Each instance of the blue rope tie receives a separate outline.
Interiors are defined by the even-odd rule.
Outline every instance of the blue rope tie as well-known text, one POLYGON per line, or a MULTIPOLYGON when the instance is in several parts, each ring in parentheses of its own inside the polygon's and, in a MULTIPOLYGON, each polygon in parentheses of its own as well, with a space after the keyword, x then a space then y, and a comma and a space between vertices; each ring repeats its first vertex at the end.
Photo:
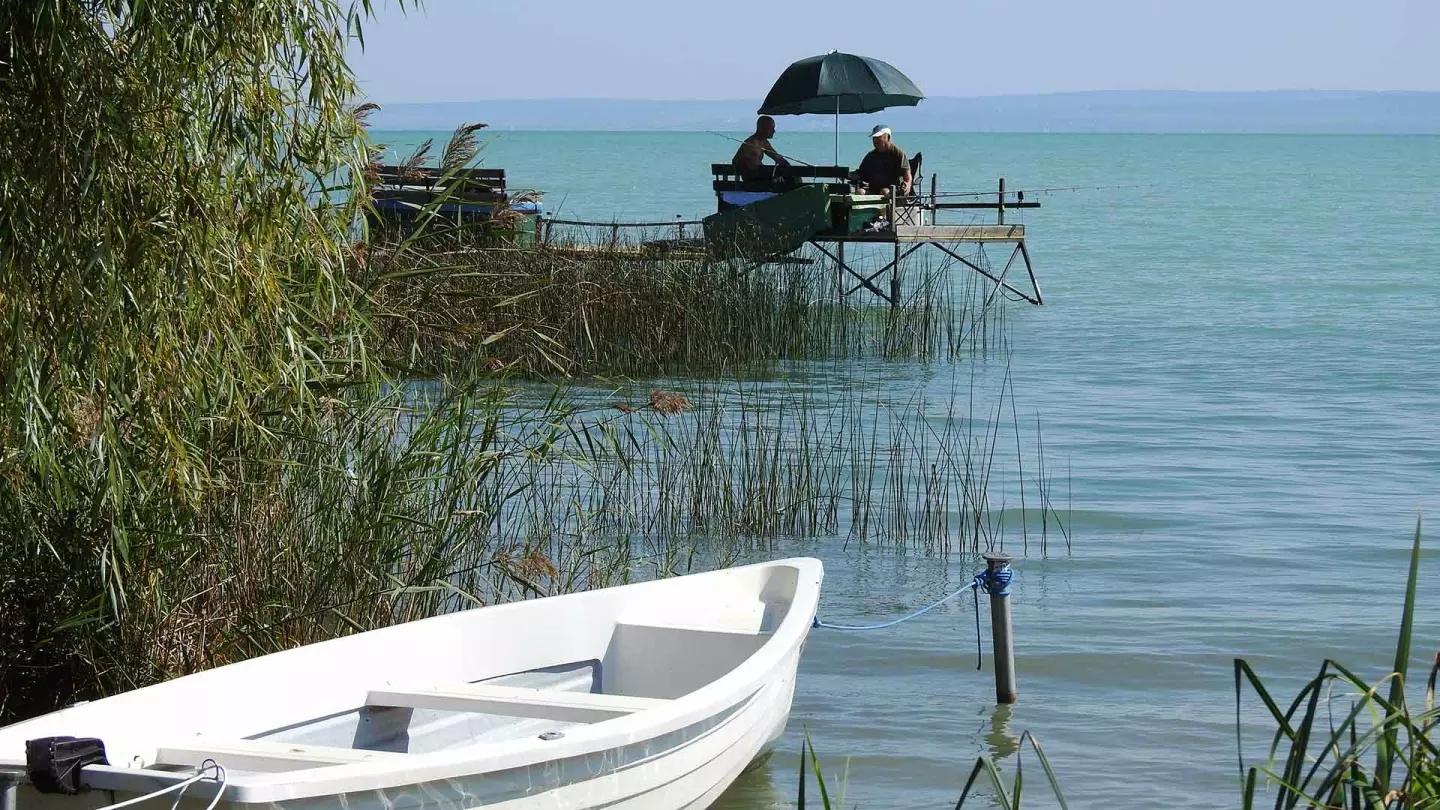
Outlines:
POLYGON ((1010 596, 1010 585, 1014 576, 1014 571, 1008 565, 997 569, 987 571, 977 575, 977 580, 983 579, 982 587, 991 595, 1010 596))
POLYGON ((971 582, 947 595, 941 599, 913 613, 887 622, 870 625, 854 625, 832 624, 824 621, 817 616, 813 618, 812 627, 846 631, 866 631, 890 628, 926 614, 957 597, 967 591, 971 591, 974 598, 977 653, 977 670, 983 668, 983 653, 979 612, 979 594, 981 590, 996 596, 1009 596, 1014 573, 1007 565, 997 569, 984 571, 975 575, 971 582))
POLYGON ((975 577, 970 583, 935 602, 913 613, 891 621, 872 625, 850 625, 832 624, 815 617, 812 627, 852 631, 862 631, 883 629, 895 626, 923 615, 948 602, 969 590, 981 588, 983 584, 984 574, 975 577))

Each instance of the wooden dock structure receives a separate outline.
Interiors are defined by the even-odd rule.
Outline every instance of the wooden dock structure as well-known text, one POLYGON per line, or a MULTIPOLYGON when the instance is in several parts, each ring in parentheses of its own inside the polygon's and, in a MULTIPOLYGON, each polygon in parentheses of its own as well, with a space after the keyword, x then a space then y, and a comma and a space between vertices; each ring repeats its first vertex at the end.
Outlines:
POLYGON ((718 215, 805 187, 818 187, 828 193, 831 212, 829 228, 819 229, 806 241, 834 263, 838 272, 852 277, 857 284, 842 293, 846 296, 864 288, 894 306, 899 305, 903 264, 907 258, 927 248, 933 248, 996 283, 996 291, 1006 290, 1037 306, 1043 304, 1043 297, 1027 245, 1024 223, 1005 223, 1006 210, 1040 208, 1040 202, 1024 200, 1024 191, 1007 191, 1004 178, 1000 179, 992 202, 976 192, 940 195, 935 174, 931 174, 928 194, 918 190, 923 181, 919 173, 922 157, 918 152, 910 161, 913 178, 911 193, 902 198, 855 194, 845 181, 850 171, 844 166, 770 166, 765 177, 742 179, 729 164, 712 164, 718 215), (879 270, 865 273, 845 258, 847 245, 893 245, 893 259, 879 270), (959 252, 961 244, 1010 246, 1010 255, 998 276, 959 252), (994 211, 994 223, 951 224, 938 221, 942 211, 994 211), (1008 275, 1019 260, 1028 278, 1028 290, 1011 282, 1008 275), (888 273, 888 291, 876 283, 888 273))
POLYGON ((858 283, 844 294, 850 294, 864 288, 895 306, 899 303, 903 261, 926 247, 932 247, 996 283, 998 289, 1008 290, 1034 305, 1043 305, 1043 298, 1025 240, 1025 226, 1021 224, 996 224, 967 225, 898 225, 889 231, 848 235, 817 236, 809 242, 836 264, 838 270, 854 278, 858 283), (893 244, 894 258, 879 270, 866 274, 853 268, 845 258, 845 246, 856 244, 893 244), (997 276, 957 251, 957 245, 966 244, 1001 244, 1013 246, 1003 270, 997 276), (1029 292, 1010 283, 1008 276, 1017 259, 1021 260, 1029 280, 1029 292), (876 280, 889 273, 889 292, 876 285, 876 280))
POLYGON ((718 213, 705 219, 644 222, 595 222, 542 218, 537 227, 536 245, 581 261, 620 257, 631 260, 740 261, 742 274, 763 266, 826 263, 834 264, 837 275, 854 283, 840 294, 845 297, 864 289, 895 307, 900 304, 904 262, 924 250, 934 250, 994 283, 993 296, 1002 290, 1034 305, 1043 305, 1044 300, 1027 243, 1026 224, 1006 222, 1006 211, 1040 208, 1040 202, 1024 199, 1024 191, 1007 191, 1002 178, 995 192, 938 193, 936 177, 931 175, 928 194, 914 191, 902 200, 855 193, 841 180, 849 170, 844 167, 775 167, 774 177, 741 181, 727 164, 713 164, 718 213), (788 222, 785 210, 774 221, 758 215, 759 223, 774 222, 779 230, 791 230, 777 250, 773 239, 764 239, 759 249, 736 251, 724 242, 746 243, 732 231, 721 238, 712 225, 715 219, 769 206, 778 197, 803 188, 804 205, 819 195, 827 213, 817 221, 813 210, 803 211, 788 222), (891 246, 890 260, 877 270, 861 269, 847 251, 866 246, 872 258, 875 245, 891 246), (984 266, 990 262, 961 253, 965 245, 1006 247, 1010 254, 1000 270, 984 266), (993 211, 995 221, 958 224, 938 221, 948 211, 993 211), (555 238, 554 227, 570 228, 586 238, 571 242, 555 238), (794 255, 797 249, 807 244, 820 254, 814 258, 794 255), (807 226, 795 235, 796 219, 807 226), (627 233, 641 234, 640 238, 624 238, 627 233), (1023 279, 1016 268, 1024 267, 1023 279))

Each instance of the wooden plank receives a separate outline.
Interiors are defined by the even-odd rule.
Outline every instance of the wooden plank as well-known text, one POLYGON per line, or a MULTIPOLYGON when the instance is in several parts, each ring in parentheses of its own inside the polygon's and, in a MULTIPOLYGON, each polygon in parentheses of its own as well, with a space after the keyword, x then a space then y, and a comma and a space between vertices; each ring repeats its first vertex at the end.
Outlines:
POLYGON ((531 689, 474 683, 410 690, 371 690, 367 697, 365 705, 481 713, 565 722, 592 723, 615 718, 666 705, 666 700, 603 694, 531 689))
POLYGON ((774 166, 775 176, 781 177, 846 179, 849 174, 849 168, 844 166, 809 166, 789 165, 791 166, 774 166))
POLYGON ((224 767, 235 770, 284 771, 373 761, 402 756, 401 753, 242 739, 218 739, 199 738, 179 744, 163 745, 157 748, 156 764, 183 765, 195 766, 207 759, 213 759, 224 767))
MULTIPOLYGON (((767 164, 762 167, 762 171, 767 175, 777 178, 814 178, 845 179, 849 174, 849 168, 844 166, 808 166, 794 165, 784 166, 767 164)), ((738 176, 738 172, 732 164, 712 164, 712 174, 718 176, 738 176)))
MULTIPOLYGON (((801 183, 786 181, 777 182, 765 179, 757 180, 717 180, 712 182, 712 188, 716 191, 750 191, 784 193, 804 185, 823 185, 816 183, 801 183)), ((841 183, 825 183, 824 186, 828 193, 841 194, 846 193, 849 189, 848 185, 841 183)))
MULTIPOLYGON (((397 177, 403 175, 412 175, 428 178, 438 178, 442 175, 438 167, 422 166, 406 170, 400 165, 377 165, 372 167, 377 174, 383 177, 388 176, 397 177)), ((504 180, 506 176, 506 169, 482 168, 476 167, 456 172, 456 176, 467 176, 473 179, 504 180)))
MULTIPOLYGON (((380 189, 372 192, 371 199, 411 203, 423 206, 436 201, 442 196, 443 191, 431 191, 420 189, 380 189)), ((485 204, 492 205, 506 201, 506 195, 499 192, 466 192, 456 191, 445 197, 445 204, 485 204)))
POLYGON ((379 181, 372 183, 372 189, 381 190, 419 190, 431 192, 438 192, 448 188, 457 193, 503 193, 505 188, 503 183, 498 184, 487 181, 472 182, 468 181, 443 183, 435 182, 422 178, 416 179, 412 178, 402 181, 398 179, 387 181, 379 181))
POLYGON ((896 228, 895 237, 897 241, 906 242, 929 241, 941 242, 948 241, 976 242, 983 241, 1016 241, 1025 239, 1025 226, 1021 224, 978 224, 974 225, 942 225, 900 226, 896 228))

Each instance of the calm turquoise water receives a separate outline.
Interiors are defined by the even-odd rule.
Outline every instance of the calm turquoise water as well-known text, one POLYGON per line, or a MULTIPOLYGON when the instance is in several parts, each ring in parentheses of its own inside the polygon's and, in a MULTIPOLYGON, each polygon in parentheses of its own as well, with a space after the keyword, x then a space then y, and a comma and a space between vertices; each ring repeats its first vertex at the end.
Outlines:
MULTIPOLYGON (((1406 545, 1418 510, 1440 513, 1440 137, 965 135, 900 133, 897 141, 939 175, 941 190, 988 189, 1003 174, 1012 188, 1137 185, 1135 189, 1055 193, 1025 218, 1048 306, 1012 309, 1012 369, 1022 418, 1043 417, 1046 455, 1073 492, 1074 554, 1021 558, 1014 600, 1021 702, 997 714, 988 672, 974 671, 973 612, 967 601, 881 634, 811 634, 788 735, 778 759, 738 784, 725 800, 729 807, 763 807, 794 801, 794 759, 805 727, 833 771, 850 759, 849 798, 863 808, 951 806, 977 753, 1009 754, 1023 729, 1039 736, 1075 806, 1237 806, 1232 658, 1245 656, 1288 696, 1330 655, 1378 677, 1387 667, 1401 603, 1406 545)), ((511 185, 543 187, 551 214, 602 219, 694 218, 714 210, 707 165, 728 159, 735 145, 711 134, 503 133, 491 140, 485 163, 508 169, 511 185)), ((785 551, 824 557, 828 568, 821 614, 832 621, 889 619, 968 580, 974 561, 866 551, 828 541, 791 544, 785 551)), ((1424 672, 1440 643, 1440 553, 1427 557, 1415 662, 1424 672)), ((908 363, 883 370, 897 392, 925 388, 931 409, 944 412, 955 369, 908 363)), ((830 137, 780 134, 777 148, 812 162, 831 161, 830 137)), ((856 164, 866 141, 849 134, 843 152, 856 164)), ((380 141, 416 142, 415 133, 376 133, 380 141)))

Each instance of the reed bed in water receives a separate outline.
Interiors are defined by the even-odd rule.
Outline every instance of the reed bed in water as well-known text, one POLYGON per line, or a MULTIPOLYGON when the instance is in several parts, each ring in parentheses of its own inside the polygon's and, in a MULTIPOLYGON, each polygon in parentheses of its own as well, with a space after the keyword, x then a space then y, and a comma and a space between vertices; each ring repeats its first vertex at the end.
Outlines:
POLYGON ((0 608, 27 621, 0 629, 0 650, 24 659, 25 670, 9 669, 6 713, 21 717, 77 697, 103 694, 301 644, 477 604, 489 604, 684 572, 699 558, 713 565, 787 537, 831 537, 931 551, 977 551, 1005 543, 1002 508, 996 509, 992 489, 1026 482, 995 448, 1006 403, 981 401, 973 418, 952 403, 990 395, 972 389, 948 392, 940 409, 919 398, 892 398, 877 378, 690 385, 686 392, 560 391, 543 386, 414 384, 390 391, 360 390, 328 397, 312 412, 290 416, 270 439, 212 464, 217 479, 181 521, 129 543, 117 581, 124 604, 116 619, 86 597, 87 545, 52 542, 53 553, 39 556, 20 544, 0 548, 0 565, 16 575, 0 593, 0 608))
MULTIPOLYGON (((844 296, 851 283, 817 252, 802 250, 783 263, 760 266, 710 260, 695 252, 644 249, 645 234, 622 231, 617 243, 603 230, 588 236, 583 230, 555 237, 540 248, 500 247, 458 229, 442 229, 419 238, 371 243, 371 288, 387 352, 418 373, 433 374, 513 367, 535 374, 696 374, 789 361, 877 358, 896 360, 943 361, 998 352, 1004 348, 1006 305, 968 269, 958 279, 955 260, 918 254, 907 262, 901 304, 893 308, 864 290, 844 296)), ((878 253, 869 259, 851 257, 858 268, 885 264, 878 253)))
MULTIPOLYGON (((1022 450, 1013 458, 998 448, 1012 391, 985 392, 971 382, 936 391, 932 398, 896 393, 880 380, 859 375, 803 382, 695 383, 679 412, 661 417, 654 404, 639 393, 610 400, 593 392, 579 395, 576 410, 564 426, 578 457, 582 448, 608 448, 603 455, 588 451, 585 464, 546 468, 518 506, 524 511, 518 524, 546 528, 556 536, 607 538, 618 543, 643 542, 646 552, 683 545, 727 553, 764 547, 778 538, 827 537, 935 553, 986 551, 1018 539, 1048 554, 1049 534, 1007 512, 1005 494, 1028 491, 1041 519, 1069 544, 1066 522, 1046 498, 1047 475, 1027 479, 1022 450)), ((1029 471, 1043 468, 1037 459, 1029 471)))

